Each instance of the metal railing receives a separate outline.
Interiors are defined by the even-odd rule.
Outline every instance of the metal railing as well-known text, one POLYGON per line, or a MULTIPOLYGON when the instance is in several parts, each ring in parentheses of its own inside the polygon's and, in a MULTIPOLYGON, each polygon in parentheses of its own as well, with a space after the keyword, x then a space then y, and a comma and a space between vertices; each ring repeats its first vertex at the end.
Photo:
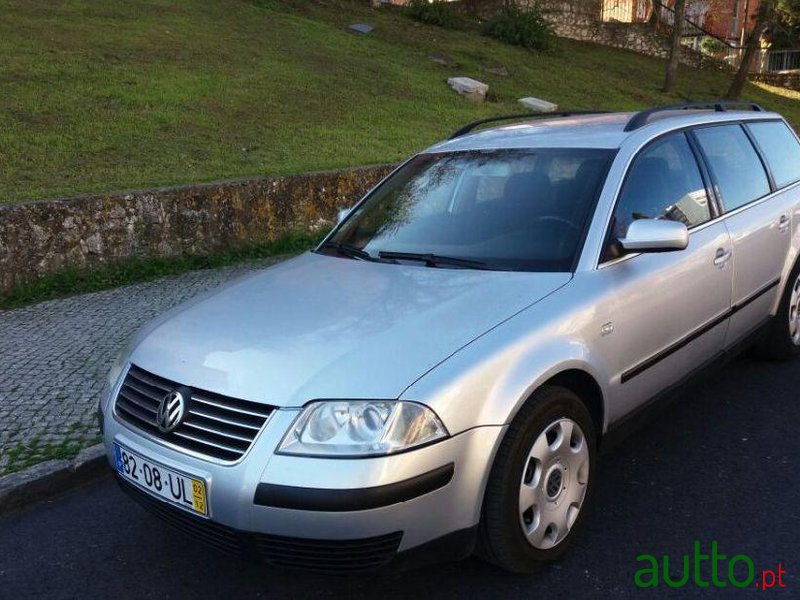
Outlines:
POLYGON ((773 72, 795 70, 800 70, 800 49, 794 49, 792 50, 769 50, 765 66, 765 72, 773 72))

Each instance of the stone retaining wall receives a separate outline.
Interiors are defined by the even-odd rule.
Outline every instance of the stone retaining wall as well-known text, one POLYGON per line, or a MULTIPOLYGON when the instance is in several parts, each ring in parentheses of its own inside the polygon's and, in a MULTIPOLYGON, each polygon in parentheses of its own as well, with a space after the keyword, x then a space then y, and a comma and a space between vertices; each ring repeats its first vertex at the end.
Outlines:
POLYGON ((765 83, 771 85, 791 89, 796 91, 800 91, 800 71, 788 71, 781 72, 754 74, 749 75, 751 80, 765 83))
POLYGON ((16 284, 69 268, 90 268, 135 257, 162 258, 183 255, 203 255, 222 250, 253 245, 273 240, 290 231, 319 231, 333 225, 338 210, 351 205, 391 170, 392 166, 382 165, 340 171, 273 177, 143 191, 106 194, 0 206, 0 290, 7 290, 16 284))

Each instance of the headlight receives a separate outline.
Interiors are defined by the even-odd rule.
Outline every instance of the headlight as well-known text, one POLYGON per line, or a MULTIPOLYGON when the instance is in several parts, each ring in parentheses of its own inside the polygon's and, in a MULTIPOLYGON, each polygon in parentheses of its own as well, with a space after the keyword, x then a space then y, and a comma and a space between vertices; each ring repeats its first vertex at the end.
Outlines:
POLYGON ((327 457, 339 457, 346 456, 359 457, 391 454, 435 441, 449 436, 446 429, 432 410, 420 404, 401 401, 372 401, 338 400, 313 402, 303 410, 279 446, 278 453, 285 454, 327 457))

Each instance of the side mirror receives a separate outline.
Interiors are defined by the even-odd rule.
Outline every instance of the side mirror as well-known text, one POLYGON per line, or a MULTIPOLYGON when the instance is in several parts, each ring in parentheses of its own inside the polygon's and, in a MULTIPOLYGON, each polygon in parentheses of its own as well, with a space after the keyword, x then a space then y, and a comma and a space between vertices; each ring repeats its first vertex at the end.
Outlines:
POLYGON ((341 223, 350 213, 352 209, 352 207, 348 207, 350 208, 343 209, 337 212, 337 224, 341 223))
POLYGON ((687 226, 677 221, 653 219, 640 219, 632 222, 628 228, 626 236, 618 241, 625 250, 631 252, 664 252, 682 250, 686 248, 689 240, 687 226))

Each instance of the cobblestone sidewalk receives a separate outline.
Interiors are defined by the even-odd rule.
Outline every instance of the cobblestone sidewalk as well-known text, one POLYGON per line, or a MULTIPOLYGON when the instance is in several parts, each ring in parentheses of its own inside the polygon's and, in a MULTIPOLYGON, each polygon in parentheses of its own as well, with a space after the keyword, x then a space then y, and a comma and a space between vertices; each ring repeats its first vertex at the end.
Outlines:
POLYGON ((192 272, 145 283, 43 303, 8 311, 0 311, 0 476, 45 460, 63 458, 99 441, 95 415, 96 404, 106 375, 121 346, 133 332, 149 319, 198 294, 275 261, 271 259, 222 269, 192 272))

